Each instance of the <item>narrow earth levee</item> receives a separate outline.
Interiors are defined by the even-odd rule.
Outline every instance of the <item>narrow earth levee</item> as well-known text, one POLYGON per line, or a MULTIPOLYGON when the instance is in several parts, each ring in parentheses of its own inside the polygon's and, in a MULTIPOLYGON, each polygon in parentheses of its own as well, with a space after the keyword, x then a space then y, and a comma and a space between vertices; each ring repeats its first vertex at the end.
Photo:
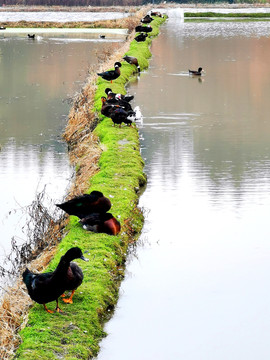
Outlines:
MULTIPOLYGON (((75 216, 71 216, 67 228, 68 233, 54 250, 55 254, 46 271, 55 269, 62 255, 72 246, 79 246, 89 259, 89 263, 78 262, 84 273, 84 281, 74 295, 72 305, 59 302, 63 313, 48 314, 39 303, 31 305, 24 328, 20 333, 21 343, 14 358, 31 360, 42 359, 89 359, 98 353, 100 339, 105 336, 103 327, 117 301, 120 283, 124 276, 125 264, 129 244, 135 241, 143 225, 143 214, 137 206, 140 187, 147 182, 143 170, 144 164, 140 154, 138 129, 134 126, 113 127, 112 120, 101 115, 101 96, 105 96, 104 89, 109 86, 115 93, 125 93, 125 86, 132 76, 137 74, 137 68, 123 61, 122 57, 126 54, 137 57, 142 71, 148 67, 148 59, 151 55, 149 47, 154 37, 158 35, 159 27, 167 18, 155 17, 151 24, 153 30, 145 42, 138 42, 134 40, 135 31, 131 33, 129 40, 126 44, 95 72, 112 68, 115 61, 122 61, 121 76, 111 84, 91 73, 88 82, 76 99, 70 113, 69 120, 64 136, 69 146, 71 163, 76 167, 76 179, 68 197, 96 190, 100 191, 113 202, 110 212, 121 222, 121 233, 115 236, 99 233, 94 233, 84 230, 75 216)), ((47 305, 52 310, 56 305, 52 303, 47 305)))

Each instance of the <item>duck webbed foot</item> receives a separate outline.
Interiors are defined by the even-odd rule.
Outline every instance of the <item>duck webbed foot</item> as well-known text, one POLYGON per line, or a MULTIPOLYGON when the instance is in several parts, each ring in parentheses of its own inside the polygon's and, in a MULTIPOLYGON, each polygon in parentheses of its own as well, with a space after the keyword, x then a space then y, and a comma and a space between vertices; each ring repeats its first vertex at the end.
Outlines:
POLYGON ((58 305, 55 309, 55 311, 59 313, 64 314, 64 313, 59 307, 58 305))
POLYGON ((55 311, 59 313, 62 313, 63 315, 63 311, 59 308, 58 302, 58 298, 56 301, 56 306, 55 311))
POLYGON ((73 304, 73 302, 72 298, 75 292, 75 290, 73 290, 69 298, 64 299, 62 300, 66 303, 73 304))
POLYGON ((48 309, 46 305, 47 304, 43 304, 45 311, 46 311, 51 314, 55 312, 53 311, 48 309))

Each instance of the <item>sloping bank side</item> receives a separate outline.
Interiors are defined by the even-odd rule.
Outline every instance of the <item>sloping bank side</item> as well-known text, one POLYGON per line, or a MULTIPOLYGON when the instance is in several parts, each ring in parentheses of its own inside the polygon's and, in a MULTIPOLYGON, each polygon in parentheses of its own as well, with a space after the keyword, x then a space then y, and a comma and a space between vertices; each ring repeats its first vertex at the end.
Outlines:
MULTIPOLYGON (((101 106, 100 97, 105 95, 104 90, 108 86, 112 88, 113 92, 125 93, 125 85, 136 71, 135 67, 122 61, 121 76, 111 84, 104 80, 96 78, 93 106, 92 110, 86 109, 98 119, 97 125, 89 138, 85 135, 86 141, 94 140, 96 144, 102 150, 98 162, 98 168, 94 175, 87 179, 87 185, 83 192, 89 193, 93 190, 101 191, 113 202, 110 212, 121 221, 122 230, 118 237, 88 232, 82 228, 76 216, 71 216, 68 227, 68 233, 59 244, 57 253, 49 266, 48 270, 54 270, 62 255, 70 248, 78 245, 89 259, 88 263, 78 260, 77 262, 84 272, 84 281, 74 295, 72 305, 59 302, 64 314, 55 313, 51 315, 44 311, 42 305, 36 304, 29 310, 29 318, 26 326, 21 332, 22 343, 17 351, 15 358, 29 360, 70 359, 89 359, 98 353, 100 340, 106 335, 103 329, 104 323, 117 302, 120 283, 123 278, 126 258, 129 244, 135 240, 143 225, 143 215, 137 206, 139 188, 147 182, 143 170, 144 164, 140 154, 138 131, 136 127, 129 127, 124 125, 120 128, 112 126, 112 120, 102 116, 100 112, 101 106)), ((127 54, 137 57, 142 70, 148 67, 148 59, 151 55, 149 48, 152 39, 148 38, 145 42, 139 43, 132 39, 127 54)), ((83 167, 87 168, 87 163, 91 167, 92 159, 87 150, 87 144, 83 148, 77 156, 76 167, 79 179, 83 167)), ((150 35, 153 39, 159 31, 159 26, 167 19, 156 17, 151 24, 153 30, 150 35)), ((83 191, 77 182, 74 193, 83 191)), ((54 302, 47 305, 52 310, 55 306, 54 302)), ((78 108, 86 105, 77 103, 78 108)))

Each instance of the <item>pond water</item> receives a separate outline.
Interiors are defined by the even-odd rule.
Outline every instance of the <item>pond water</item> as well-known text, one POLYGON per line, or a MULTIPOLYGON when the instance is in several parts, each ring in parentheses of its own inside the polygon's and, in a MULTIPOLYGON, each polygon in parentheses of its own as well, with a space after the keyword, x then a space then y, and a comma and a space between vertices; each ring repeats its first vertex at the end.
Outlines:
POLYGON ((183 359, 187 360, 268 359, 270 355, 269 341, 270 323, 270 296, 268 276, 270 272, 270 231, 269 224, 270 202, 270 130, 269 113, 270 83, 268 78, 270 58, 269 42, 270 32, 269 22, 221 22, 184 23, 171 16, 162 28, 159 37, 153 41, 152 50, 153 55, 149 70, 141 75, 140 80, 130 85, 129 92, 135 94, 135 103, 140 106, 144 119, 141 131, 142 154, 146 163, 145 170, 148 177, 147 187, 139 202, 145 213, 146 219, 136 256, 130 257, 127 267, 126 277, 121 286, 119 301, 113 317, 104 328, 109 334, 101 343, 101 351, 97 360, 146 360, 183 359), (188 68, 197 69, 200 65, 206 70, 202 78, 188 76, 188 68))
MULTIPOLYGON (((11 238, 15 237, 20 244, 26 240, 26 234, 21 230, 26 221, 22 208, 28 205, 34 200, 36 193, 42 191, 45 185, 47 197, 55 203, 63 199, 69 187, 73 170, 69 164, 66 145, 62 140, 62 134, 67 122, 67 118, 71 105, 70 99, 81 89, 88 75, 88 71, 93 69, 98 63, 97 54, 107 48, 114 52, 122 42, 123 37, 102 41, 90 35, 79 35, 68 37, 64 33, 45 36, 37 36, 35 40, 28 39, 26 35, 0 36, 0 77, 1 81, 0 100, 0 181, 1 193, 0 216, 1 231, 0 250, 0 265, 2 265, 6 254, 10 251, 11 238)), ((0 277, 0 285, 3 283, 0 277)))
POLYGON ((85 21, 90 22, 102 20, 108 20, 117 19, 129 16, 129 13, 113 12, 75 12, 47 11, 43 12, 41 11, 33 12, 35 11, 27 12, 28 11, 22 12, 4 11, 0 11, 0 22, 4 22, 9 21, 9 22, 26 21, 30 21, 61 22, 70 22, 85 21))

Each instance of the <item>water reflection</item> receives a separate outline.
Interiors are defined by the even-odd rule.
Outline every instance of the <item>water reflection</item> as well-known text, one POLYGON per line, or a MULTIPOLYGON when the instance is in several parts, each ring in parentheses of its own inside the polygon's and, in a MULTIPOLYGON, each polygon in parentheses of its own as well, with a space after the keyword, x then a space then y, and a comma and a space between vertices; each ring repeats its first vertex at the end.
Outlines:
POLYGON ((141 74, 140 82, 132 84, 130 92, 135 94, 135 102, 140 105, 144 118, 142 133, 142 154, 145 159, 148 182, 146 190, 140 200, 140 205, 148 210, 142 237, 145 241, 144 247, 138 247, 138 258, 132 259, 128 267, 128 274, 122 286, 120 299, 114 318, 105 326, 109 336, 103 341, 99 360, 147 359, 241 359, 268 358, 270 354, 267 335, 270 330, 268 275, 270 268, 270 251, 268 217, 270 209, 270 167, 269 154, 270 132, 268 119, 270 87, 265 76, 269 61, 269 50, 267 45, 270 32, 268 23, 223 23, 178 23, 170 18, 159 36, 152 44, 153 56, 149 72, 141 74), (178 76, 200 65, 207 71, 201 82, 189 76, 178 76))
POLYGON ((70 39, 62 33, 61 38, 42 37, 34 41, 26 36, 11 36, 0 38, 0 80, 1 84, 0 103, 0 178, 1 194, 0 217, 1 230, 0 253, 0 263, 1 265, 5 254, 9 252, 11 239, 14 235, 20 242, 24 241, 26 234, 21 232, 26 220, 23 211, 16 211, 30 204, 33 200, 36 192, 42 191, 45 185, 48 196, 56 202, 62 199, 67 190, 73 171, 69 164, 66 145, 62 140, 61 136, 67 121, 67 116, 71 105, 68 99, 81 89, 87 77, 89 69, 92 70, 98 61, 97 54, 104 49, 116 50, 121 43, 121 39, 111 42, 104 43, 82 35, 70 39))

